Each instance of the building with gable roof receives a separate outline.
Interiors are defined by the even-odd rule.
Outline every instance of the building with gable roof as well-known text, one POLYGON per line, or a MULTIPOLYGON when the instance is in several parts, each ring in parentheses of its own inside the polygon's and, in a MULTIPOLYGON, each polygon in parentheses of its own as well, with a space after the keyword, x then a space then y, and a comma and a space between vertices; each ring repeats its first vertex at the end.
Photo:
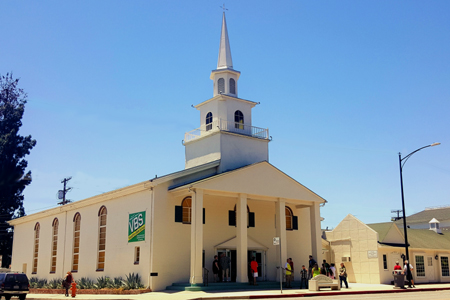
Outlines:
POLYGON ((240 72, 233 69, 230 46, 224 12, 223 17, 218 64, 209 77, 213 80, 213 97, 195 106, 200 112, 200 127, 185 134, 185 169, 180 171, 59 207, 32 214, 9 222, 14 228, 12 269, 25 272, 29 277, 36 277, 49 280, 62 277, 67 271, 72 271, 76 280, 84 276, 93 279, 103 276, 118 277, 134 272, 141 275, 145 284, 153 290, 161 290, 172 283, 187 282, 197 286, 203 282, 205 268, 211 270, 214 255, 223 253, 231 258, 231 281, 246 282, 249 257, 255 256, 259 264, 259 280, 276 280, 279 273, 276 268, 289 257, 300 264, 307 264, 310 253, 320 262, 322 254, 320 219, 320 207, 325 204, 325 200, 268 162, 268 145, 271 139, 267 129, 252 125, 252 110, 257 103, 237 97, 240 72), (279 237, 280 245, 273 245, 274 237, 279 237))
MULTIPOLYGON (((429 224, 432 219, 438 220, 438 225, 441 230, 450 230, 450 206, 444 206, 442 207, 431 207, 424 210, 415 214, 406 217, 406 223, 409 228, 418 229, 425 229, 429 228, 429 224)), ((396 221, 396 223, 399 228, 403 228, 403 220, 401 219, 396 221)))
MULTIPOLYGON (((399 228, 395 222, 390 222, 370 224, 365 224, 349 213, 333 230, 324 232, 328 243, 328 259, 338 265, 343 261, 347 269, 349 282, 379 284, 389 284, 393 279, 392 271, 397 260, 403 267, 403 259, 405 252, 405 248, 403 230, 399 228)), ((450 234, 446 232, 441 232, 430 224, 428 229, 408 229, 409 254, 410 262, 414 266, 413 274, 415 283, 450 282, 449 264, 450 252, 450 234)))

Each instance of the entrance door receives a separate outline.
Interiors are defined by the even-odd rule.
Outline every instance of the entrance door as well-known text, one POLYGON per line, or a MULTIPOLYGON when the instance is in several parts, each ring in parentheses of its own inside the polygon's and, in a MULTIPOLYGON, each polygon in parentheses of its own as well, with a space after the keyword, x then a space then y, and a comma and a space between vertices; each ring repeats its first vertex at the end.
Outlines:
POLYGON ((435 272, 433 258, 432 256, 427 256, 427 260, 425 265, 426 275, 428 282, 434 282, 435 280, 435 272))
MULTIPOLYGON (((220 265, 220 259, 222 254, 225 253, 226 256, 230 258, 231 263, 230 264, 229 277, 230 275, 230 281, 235 282, 236 282, 236 276, 237 264, 236 260, 237 258, 236 254, 236 250, 224 249, 218 249, 217 252, 217 254, 219 258, 219 267, 220 265)), ((223 275, 222 274, 219 274, 219 278, 222 280, 224 279, 220 277, 223 275)))

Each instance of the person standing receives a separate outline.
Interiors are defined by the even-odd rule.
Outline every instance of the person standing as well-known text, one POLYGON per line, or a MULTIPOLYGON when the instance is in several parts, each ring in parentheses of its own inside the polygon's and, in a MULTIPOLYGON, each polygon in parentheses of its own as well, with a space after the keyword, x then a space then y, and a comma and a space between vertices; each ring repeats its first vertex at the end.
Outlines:
POLYGON ((222 277, 224 282, 230 281, 229 280, 229 275, 230 263, 231 261, 229 257, 224 253, 222 253, 222 255, 220 259, 220 265, 222 269, 222 277))
POLYGON ((292 288, 291 283, 291 277, 292 271, 291 273, 290 259, 287 259, 287 261, 284 268, 285 270, 286 279, 286 283, 285 288, 292 288))
POLYGON ((289 258, 289 262, 291 267, 291 281, 294 281, 295 280, 294 277, 295 276, 294 265, 292 258, 289 258))
POLYGON ((326 262, 325 258, 323 261, 323 265, 322 265, 325 270, 325 274, 323 275, 329 276, 330 274, 330 265, 326 262))
POLYGON ((68 297, 69 295, 69 293, 68 292, 71 286, 72 282, 74 282, 73 276, 72 275, 70 271, 68 271, 64 277, 63 282, 62 284, 65 289, 65 296, 68 297))
POLYGON ((215 254, 214 259, 212 267, 214 278, 214 282, 217 282, 218 281, 219 267, 218 256, 216 255, 215 254))
POLYGON ((414 282, 412 274, 413 269, 414 269, 412 265, 410 264, 409 264, 408 260, 405 260, 404 264, 403 273, 406 274, 406 277, 409 283, 410 284, 408 284, 410 288, 415 288, 414 282), (409 266, 409 271, 408 268, 408 264, 409 266))
POLYGON ((339 277, 341 286, 342 288, 342 282, 344 282, 346 287, 347 288, 348 288, 347 275, 346 269, 344 263, 341 263, 340 266, 339 273, 339 277))
POLYGON ((308 274, 309 276, 308 271, 305 266, 306 265, 302 265, 302 269, 300 271, 301 278, 300 289, 302 289, 304 284, 306 289, 308 289, 308 278, 309 280, 308 274))
POLYGON ((330 277, 331 279, 335 279, 336 273, 336 268, 334 263, 331 263, 330 270, 330 277))
POLYGON ((401 266, 399 265, 399 261, 396 261, 395 263, 396 265, 394 267, 394 271, 398 271, 402 270, 401 266))
POLYGON ((321 274, 321 268, 319 268, 317 263, 315 263, 313 267, 311 273, 312 271, 312 277, 314 277, 321 274))
POLYGON ((258 264, 255 257, 252 258, 251 266, 253 278, 253 285, 257 286, 259 284, 256 284, 256 279, 258 276, 258 264))
POLYGON ((312 255, 309 255, 309 265, 308 269, 309 275, 309 279, 311 279, 313 274, 312 270, 314 266, 316 263, 316 261, 314 260, 312 255))

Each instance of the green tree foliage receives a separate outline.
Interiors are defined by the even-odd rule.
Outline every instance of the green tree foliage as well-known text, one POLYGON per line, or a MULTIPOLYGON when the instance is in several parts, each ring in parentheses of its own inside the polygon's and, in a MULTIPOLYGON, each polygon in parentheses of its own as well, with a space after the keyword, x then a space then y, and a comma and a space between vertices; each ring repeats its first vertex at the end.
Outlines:
POLYGON ((19 130, 22 125, 21 120, 23 116, 27 95, 22 89, 18 87, 19 79, 13 79, 12 74, 6 74, 6 76, 0 76, 0 253, 3 257, 3 266, 9 266, 12 247, 12 228, 5 222, 25 215, 23 204, 24 197, 22 193, 26 186, 31 183, 31 171, 26 172, 27 162, 24 157, 29 154, 31 149, 35 146, 36 142, 31 136, 23 136, 19 135, 19 130))

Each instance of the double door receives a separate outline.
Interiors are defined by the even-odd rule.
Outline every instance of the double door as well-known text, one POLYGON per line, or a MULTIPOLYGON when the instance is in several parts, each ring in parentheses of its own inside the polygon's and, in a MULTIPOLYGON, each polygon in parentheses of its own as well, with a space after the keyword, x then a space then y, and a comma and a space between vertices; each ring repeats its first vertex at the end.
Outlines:
MULTIPOLYGON (((257 281, 265 281, 265 251, 259 250, 247 250, 247 265, 250 273, 250 263, 255 256, 258 264, 258 276, 257 281)), ((221 256, 224 252, 226 256, 230 258, 231 261, 230 266, 230 277, 232 282, 236 282, 237 272, 237 251, 234 249, 218 249, 217 254, 220 260, 221 256)))

